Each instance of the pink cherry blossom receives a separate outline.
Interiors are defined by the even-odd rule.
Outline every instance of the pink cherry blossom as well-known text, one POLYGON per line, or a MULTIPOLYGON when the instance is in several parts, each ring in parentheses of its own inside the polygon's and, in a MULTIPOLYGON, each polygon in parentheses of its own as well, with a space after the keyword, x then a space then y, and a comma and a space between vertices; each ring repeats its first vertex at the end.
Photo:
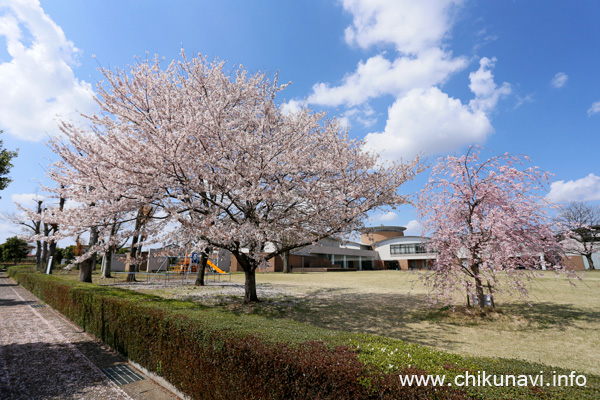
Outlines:
POLYGON ((431 234, 430 246, 438 252, 430 274, 426 275, 425 280, 432 291, 432 300, 450 304, 458 296, 466 295, 477 299, 480 306, 484 306, 484 292, 488 285, 496 292, 504 290, 526 297, 528 292, 528 283, 535 273, 543 268, 563 269, 560 262, 561 247, 554 234, 547 210, 549 206, 540 194, 547 185, 548 174, 536 167, 525 167, 523 163, 528 158, 507 153, 480 160, 481 147, 471 147, 465 155, 442 157, 433 169, 429 182, 419 195, 418 210, 425 231, 431 234))

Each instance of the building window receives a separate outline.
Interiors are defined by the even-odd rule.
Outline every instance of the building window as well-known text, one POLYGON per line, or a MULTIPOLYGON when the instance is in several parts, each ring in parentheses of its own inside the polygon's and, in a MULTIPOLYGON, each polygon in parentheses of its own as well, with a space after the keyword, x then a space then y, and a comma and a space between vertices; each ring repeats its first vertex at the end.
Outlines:
POLYGON ((398 244, 394 245, 390 245, 390 255, 411 254, 420 254, 427 253, 424 245, 420 244, 398 244))

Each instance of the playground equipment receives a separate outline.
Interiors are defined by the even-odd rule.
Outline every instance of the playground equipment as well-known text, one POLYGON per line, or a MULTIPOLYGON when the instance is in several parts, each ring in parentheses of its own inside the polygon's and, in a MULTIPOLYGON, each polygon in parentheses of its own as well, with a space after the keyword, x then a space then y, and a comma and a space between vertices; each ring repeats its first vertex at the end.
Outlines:
MULTIPOLYGON (((193 273, 198 272, 199 264, 199 260, 196 259, 195 254, 187 255, 181 258, 178 263, 170 268, 171 272, 183 274, 184 273, 193 273)), ((217 266, 209 259, 206 264, 211 268, 213 273, 224 274, 228 274, 217 266)))

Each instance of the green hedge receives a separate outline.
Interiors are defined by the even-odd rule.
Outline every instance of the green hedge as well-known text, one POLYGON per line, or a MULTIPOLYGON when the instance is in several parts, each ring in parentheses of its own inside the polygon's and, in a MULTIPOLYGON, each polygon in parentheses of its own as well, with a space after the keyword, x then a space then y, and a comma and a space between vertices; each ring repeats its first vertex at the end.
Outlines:
POLYGON ((521 361, 462 357, 384 337, 329 331, 298 323, 255 316, 240 316, 182 301, 168 300, 131 291, 69 281, 58 276, 49 276, 21 268, 9 268, 9 273, 34 294, 83 328, 128 358, 164 378, 193 399, 398 399, 599 398, 598 379, 592 376, 594 388, 505 388, 401 387, 398 374, 446 374, 450 377, 465 371, 485 370, 489 373, 537 374, 542 366, 521 361))

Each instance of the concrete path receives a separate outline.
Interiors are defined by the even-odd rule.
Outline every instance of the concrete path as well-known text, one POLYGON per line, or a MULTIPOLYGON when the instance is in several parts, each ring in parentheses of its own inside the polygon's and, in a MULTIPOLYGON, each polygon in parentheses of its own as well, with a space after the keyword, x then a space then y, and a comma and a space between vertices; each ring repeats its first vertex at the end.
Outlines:
POLYGON ((174 400, 179 398, 156 383, 109 349, 100 345, 87 334, 5 275, 0 273, 0 399, 137 399, 174 400))

